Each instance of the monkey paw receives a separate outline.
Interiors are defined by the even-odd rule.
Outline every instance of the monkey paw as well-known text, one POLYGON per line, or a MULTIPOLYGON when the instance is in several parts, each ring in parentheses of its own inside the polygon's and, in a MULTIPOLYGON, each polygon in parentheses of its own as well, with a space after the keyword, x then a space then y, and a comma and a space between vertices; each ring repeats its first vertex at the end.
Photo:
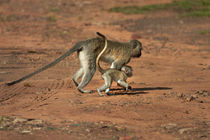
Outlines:
POLYGON ((128 90, 132 90, 132 87, 130 86, 128 86, 128 90))
POLYGON ((80 88, 76 88, 82 93, 93 93, 95 91, 91 90, 85 90, 80 88))
POLYGON ((115 95, 109 92, 105 94, 109 95, 107 96, 112 96, 115 95))
POLYGON ((128 88, 123 88, 124 91, 128 91, 133 89, 132 88, 131 86, 126 87, 128 88))
POLYGON ((101 95, 101 97, 105 95, 101 93, 99 89, 97 89, 97 91, 100 97, 101 95))
POLYGON ((73 79, 72 79, 76 87, 78 86, 78 83, 73 79))

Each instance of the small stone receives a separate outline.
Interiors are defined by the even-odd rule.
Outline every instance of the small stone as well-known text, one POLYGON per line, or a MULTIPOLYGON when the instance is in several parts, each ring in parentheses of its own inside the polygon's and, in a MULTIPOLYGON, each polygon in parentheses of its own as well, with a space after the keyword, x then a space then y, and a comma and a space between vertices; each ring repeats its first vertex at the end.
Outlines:
POLYGON ((33 130, 41 130, 43 128, 41 127, 34 127, 33 130))
POLYGON ((199 97, 198 96, 198 95, 195 94, 190 97, 193 97, 194 99, 199 97))
POLYGON ((86 132, 90 133, 92 131, 90 129, 86 129, 86 132))
POLYGON ((197 91, 196 94, 203 95, 204 96, 208 96, 208 92, 205 90, 201 90, 203 91, 197 91))
POLYGON ((17 117, 17 119, 16 117, 13 121, 14 124, 18 123, 27 122, 27 119, 17 117))
POLYGON ((66 133, 70 134, 73 133, 73 132, 74 131, 70 130, 66 133))
POLYGON ((121 131, 126 130, 126 127, 116 126, 115 125, 115 129, 118 131, 121 131))
POLYGON ((186 98, 187 103, 188 102, 192 101, 196 99, 194 96, 189 96, 191 97, 186 98))
POLYGON ((166 124, 160 126, 166 129, 171 129, 176 128, 177 124, 173 123, 170 123, 166 124))
POLYGON ((192 130, 194 128, 183 128, 178 131, 179 134, 183 134, 187 132, 188 131, 192 130))
POLYGON ((168 94, 172 95, 176 95, 178 93, 171 91, 169 91, 168 94))
POLYGON ((207 91, 203 91, 203 95, 202 93, 203 96, 208 96, 209 95, 207 91))
POLYGON ((189 97, 185 99, 187 100, 185 101, 190 102, 191 100, 191 98, 189 97))
POLYGON ((42 125, 43 123, 43 121, 38 119, 33 120, 29 121, 28 120, 27 124, 38 125, 42 125))
POLYGON ((29 130, 24 130, 22 131, 21 132, 21 133, 26 134, 28 134, 32 132, 29 130))
POLYGON ((182 98, 184 97, 184 94, 183 93, 179 93, 178 92, 177 97, 182 98))

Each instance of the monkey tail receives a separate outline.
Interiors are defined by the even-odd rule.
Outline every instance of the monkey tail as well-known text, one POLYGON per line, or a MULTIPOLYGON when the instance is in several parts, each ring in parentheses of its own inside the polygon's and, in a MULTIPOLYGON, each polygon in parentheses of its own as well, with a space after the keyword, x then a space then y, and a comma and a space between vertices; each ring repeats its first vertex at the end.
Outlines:
POLYGON ((100 58, 107 48, 107 38, 102 34, 98 32, 97 31, 97 35, 101 36, 105 41, 105 45, 103 49, 99 54, 97 57, 96 61, 96 65, 100 73, 101 72, 102 74, 105 73, 105 70, 101 67, 99 62, 100 58))
POLYGON ((5 84, 9 86, 10 86, 18 83, 28 78, 32 77, 32 76, 41 72, 53 66, 65 58, 71 54, 76 51, 78 51, 82 49, 80 44, 79 43, 77 44, 72 48, 61 56, 56 59, 52 62, 47 65, 46 65, 43 67, 23 77, 17 80, 7 83, 5 84))

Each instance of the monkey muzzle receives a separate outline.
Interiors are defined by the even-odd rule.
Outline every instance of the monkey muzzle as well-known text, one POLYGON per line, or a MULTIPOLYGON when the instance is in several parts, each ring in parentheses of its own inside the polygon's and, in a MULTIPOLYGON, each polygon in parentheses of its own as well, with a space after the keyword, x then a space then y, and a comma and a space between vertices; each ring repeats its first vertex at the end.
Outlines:
POLYGON ((141 53, 142 55, 141 51, 134 57, 139 57, 137 58, 141 57, 141 53))

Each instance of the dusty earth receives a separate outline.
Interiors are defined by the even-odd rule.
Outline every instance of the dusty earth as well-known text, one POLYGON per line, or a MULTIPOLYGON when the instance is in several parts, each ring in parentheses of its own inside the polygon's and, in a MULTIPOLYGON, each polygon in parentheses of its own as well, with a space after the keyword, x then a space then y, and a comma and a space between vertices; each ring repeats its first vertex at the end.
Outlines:
MULTIPOLYGON (((117 139, 124 140, 149 139, 210 139, 210 34, 203 35, 198 32, 210 28, 210 18, 199 18, 181 17, 175 10, 158 11, 135 15, 127 15, 109 12, 109 9, 115 6, 134 5, 142 6, 151 4, 172 2, 172 0, 129 0, 114 1, 110 0, 73 0, 69 1, 63 0, 0 0, 0 140, 53 139, 96 139, 113 140, 117 139), (70 79, 79 67, 76 53, 70 56, 55 66, 21 83, 9 87, 4 84, 19 78, 47 64, 62 54, 79 41, 96 36, 97 31, 106 35, 108 39, 120 41, 128 41, 132 39, 137 39, 142 42, 144 50, 141 58, 134 59, 128 64, 134 68, 133 77, 128 79, 133 91, 125 92, 114 83, 112 87, 113 96, 98 97, 97 92, 90 94, 81 94, 70 79)), ((95 90, 104 83, 98 71, 86 88, 95 90)))

